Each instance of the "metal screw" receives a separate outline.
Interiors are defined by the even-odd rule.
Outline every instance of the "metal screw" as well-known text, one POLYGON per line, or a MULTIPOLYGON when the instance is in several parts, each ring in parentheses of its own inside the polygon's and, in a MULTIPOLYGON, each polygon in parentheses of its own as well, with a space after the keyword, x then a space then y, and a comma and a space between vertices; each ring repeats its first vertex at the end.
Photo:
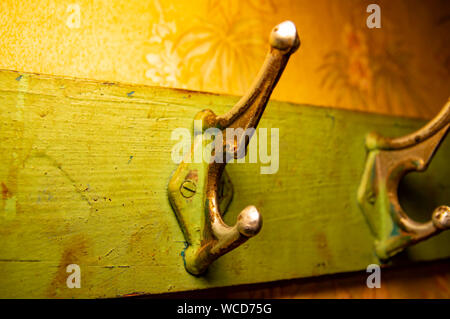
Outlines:
POLYGON ((188 198, 192 197, 196 192, 196 185, 193 181, 189 180, 185 180, 182 184, 180 188, 180 191, 183 197, 188 198))

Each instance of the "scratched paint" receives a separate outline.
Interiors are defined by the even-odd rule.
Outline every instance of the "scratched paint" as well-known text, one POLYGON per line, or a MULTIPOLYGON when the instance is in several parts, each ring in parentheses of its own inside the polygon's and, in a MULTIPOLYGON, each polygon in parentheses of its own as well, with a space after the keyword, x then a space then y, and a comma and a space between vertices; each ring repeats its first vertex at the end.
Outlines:
POLYGON ((10 195, 3 198, 4 203, 3 206, 5 219, 10 220, 16 218, 17 206, 17 197, 15 193, 18 191, 17 186, 17 176, 20 165, 23 158, 22 154, 23 150, 23 139, 25 128, 24 116, 25 102, 25 98, 28 91, 29 83, 28 76, 21 74, 14 79, 17 81, 17 93, 15 106, 14 119, 16 122, 16 127, 18 128, 15 140, 16 146, 15 144, 14 150, 11 154, 11 159, 12 163, 10 167, 10 172, 7 184, 9 187, 8 194, 10 195))

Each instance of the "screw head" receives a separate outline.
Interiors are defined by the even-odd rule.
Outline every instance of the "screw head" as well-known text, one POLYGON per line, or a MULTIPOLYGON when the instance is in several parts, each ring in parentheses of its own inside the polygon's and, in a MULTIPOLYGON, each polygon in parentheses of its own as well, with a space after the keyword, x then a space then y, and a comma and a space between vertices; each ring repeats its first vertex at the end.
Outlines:
POLYGON ((182 184, 180 188, 180 192, 183 197, 188 198, 192 197, 196 192, 196 185, 193 181, 189 180, 185 180, 182 184))

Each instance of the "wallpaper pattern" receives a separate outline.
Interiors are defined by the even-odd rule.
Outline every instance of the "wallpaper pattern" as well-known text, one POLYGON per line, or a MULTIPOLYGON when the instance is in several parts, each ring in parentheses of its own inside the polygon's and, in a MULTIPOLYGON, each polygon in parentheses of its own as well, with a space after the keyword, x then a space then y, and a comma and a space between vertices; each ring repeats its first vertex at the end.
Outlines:
POLYGON ((328 0, 144 0, 113 1, 101 0, 2 0, 0 4, 0 68, 85 78, 181 88, 237 95, 241 95, 248 88, 262 63, 267 49, 267 39, 272 27, 287 18, 296 24, 302 44, 300 50, 292 58, 274 94, 274 99, 300 103, 329 106, 365 111, 419 117, 431 117, 442 107, 449 95, 450 81, 450 2, 443 0, 422 1, 418 0, 371 1, 359 0, 334 1, 328 0), (378 3, 381 9, 381 28, 368 29, 366 8, 371 3, 378 3))

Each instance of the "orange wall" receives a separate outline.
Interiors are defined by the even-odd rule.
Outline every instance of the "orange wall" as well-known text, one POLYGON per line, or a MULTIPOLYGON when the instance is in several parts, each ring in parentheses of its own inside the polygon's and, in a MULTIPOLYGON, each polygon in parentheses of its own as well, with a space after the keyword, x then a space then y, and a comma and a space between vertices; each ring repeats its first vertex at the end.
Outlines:
POLYGON ((450 3, 445 0, 422 1, 418 0, 365 1, 357 0, 177 0, 129 0, 125 1, 95 0, 1 0, 0 5, 0 68, 103 80, 175 87, 241 95, 249 85, 262 62, 267 46, 267 38, 271 28, 285 19, 293 20, 297 26, 302 43, 300 50, 292 58, 274 94, 274 99, 407 116, 432 117, 449 97, 450 51, 450 3), (369 29, 366 25, 366 6, 372 2, 381 5, 381 29, 369 29))

